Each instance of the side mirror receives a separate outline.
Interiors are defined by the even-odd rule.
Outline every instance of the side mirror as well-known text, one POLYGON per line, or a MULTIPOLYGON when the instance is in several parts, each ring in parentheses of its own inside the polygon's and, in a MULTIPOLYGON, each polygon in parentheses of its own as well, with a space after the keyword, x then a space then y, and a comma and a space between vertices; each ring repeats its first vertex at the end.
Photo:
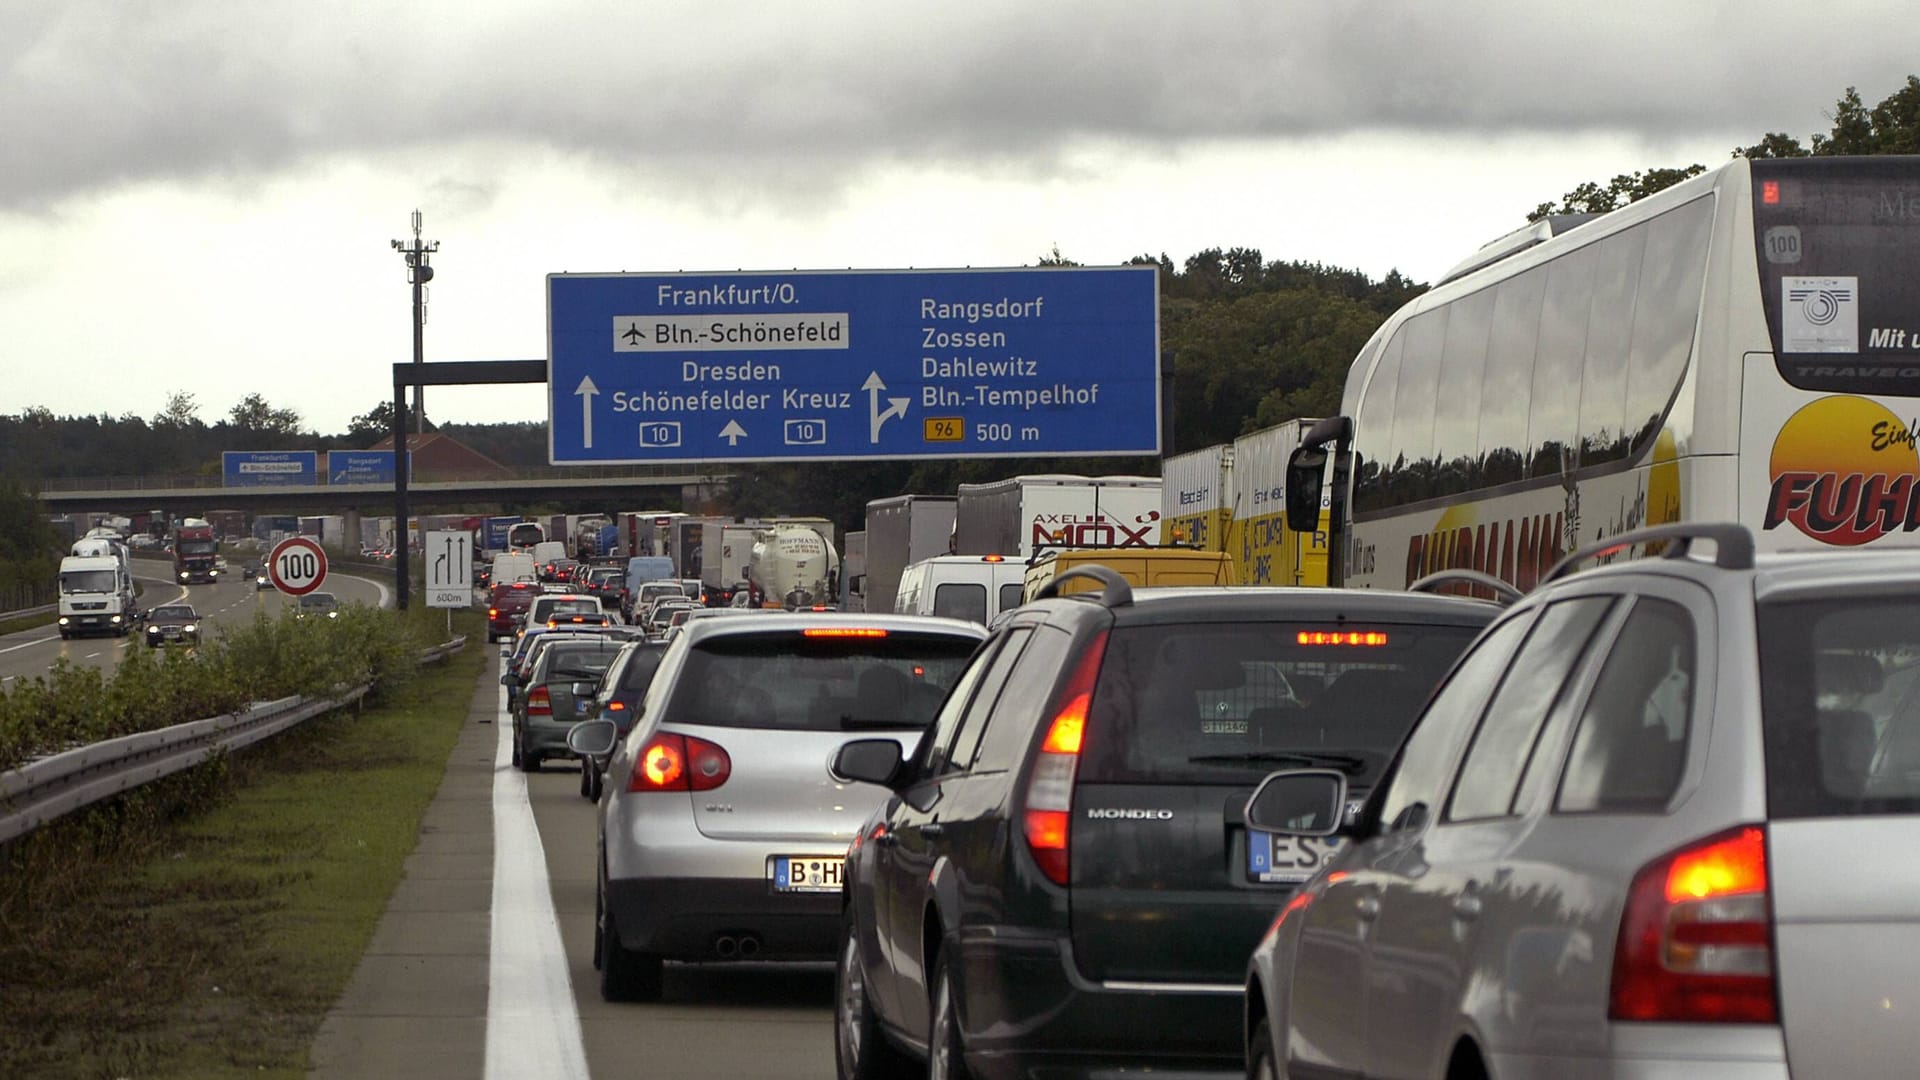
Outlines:
POLYGON ((892 787, 898 777, 903 759, 903 751, 900 743, 893 739, 876 738, 856 740, 842 745, 833 756, 829 770, 834 779, 844 782, 862 782, 892 787))
POLYGON ((1245 817, 1249 826, 1263 831, 1296 836, 1323 837, 1337 835, 1344 823, 1347 784, 1345 773, 1328 769, 1302 769, 1276 772, 1265 778, 1245 805, 1245 817))
POLYGON ((499 681, 501 685, 511 688, 516 688, 520 682, 515 672, 509 671, 502 674, 499 681))
POLYGON ((598 691, 598 682, 583 681, 572 683, 570 689, 572 695, 576 700, 589 699, 598 691))
POLYGON ((569 750, 581 757, 602 757, 611 753, 618 737, 617 726, 610 720, 587 720, 574 725, 568 732, 567 743, 569 750))
POLYGON ((1320 528, 1320 501, 1328 452, 1321 446, 1303 446, 1293 452, 1287 465, 1284 496, 1286 521, 1289 529, 1296 532, 1314 532, 1320 528))
POLYGON ((500 652, 500 657, 503 661, 510 659, 512 650, 509 648, 502 648, 500 652))

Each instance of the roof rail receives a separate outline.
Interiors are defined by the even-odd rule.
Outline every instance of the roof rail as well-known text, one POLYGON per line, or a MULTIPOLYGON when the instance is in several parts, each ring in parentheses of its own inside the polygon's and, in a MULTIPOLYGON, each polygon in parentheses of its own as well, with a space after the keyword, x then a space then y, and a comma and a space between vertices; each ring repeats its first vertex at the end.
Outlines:
POLYGON ((1096 599, 1103 607, 1110 608, 1132 605, 1133 599, 1131 585, 1123 576, 1113 569, 1096 564, 1088 564, 1065 571, 1044 584, 1035 595, 1034 600, 1054 599, 1059 593, 1059 587, 1068 580, 1079 578, 1089 578, 1099 581, 1105 586, 1096 599))
POLYGON ((1676 558, 1687 556, 1692 540, 1711 539, 1717 546, 1714 563, 1719 569, 1748 570, 1754 566, 1754 542, 1750 531, 1739 523, 1701 523, 1676 523, 1649 527, 1617 535, 1600 544, 1577 550, 1560 560, 1541 577, 1539 584, 1545 585, 1571 574, 1579 564, 1595 558, 1608 556, 1637 544, 1671 541, 1663 557, 1676 558))
POLYGON ((1486 573, 1463 568, 1441 570, 1425 576, 1407 586, 1408 591, 1421 592, 1431 591, 1444 584, 1463 582, 1492 590, 1498 602, 1510 604, 1524 597, 1524 593, 1512 584, 1486 573))

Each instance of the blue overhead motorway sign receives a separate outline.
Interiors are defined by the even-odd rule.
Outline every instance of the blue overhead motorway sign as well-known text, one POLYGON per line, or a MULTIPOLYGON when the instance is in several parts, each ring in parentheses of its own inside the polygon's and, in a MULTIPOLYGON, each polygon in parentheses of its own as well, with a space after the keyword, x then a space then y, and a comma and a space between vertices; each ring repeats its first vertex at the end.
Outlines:
POLYGON ((305 486, 318 484, 317 451, 225 451, 223 455, 223 478, 225 487, 272 486, 305 486))
POLYGON ((549 438, 552 463, 646 463, 914 458, 1146 455, 1159 453, 1160 387, 1157 270, 1151 266, 974 270, 749 272, 689 274, 549 274, 549 438))
POLYGON ((327 462, 328 483, 333 485, 356 484, 393 484, 395 480, 395 452, 391 450, 378 451, 329 451, 327 462))

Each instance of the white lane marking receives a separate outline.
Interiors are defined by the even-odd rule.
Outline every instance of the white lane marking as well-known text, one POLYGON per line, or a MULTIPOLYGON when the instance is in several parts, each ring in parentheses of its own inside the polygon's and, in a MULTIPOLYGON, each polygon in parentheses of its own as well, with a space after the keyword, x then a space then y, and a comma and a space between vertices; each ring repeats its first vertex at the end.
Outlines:
POLYGON ((8 653, 40 644, 57 640, 58 634, 46 637, 33 639, 19 644, 0 648, 0 654, 8 653))
POLYGON ((94 652, 92 653, 85 654, 84 659, 90 659, 97 658, 103 654, 100 652, 94 652))
POLYGON ((492 900, 485 1078, 586 1080, 589 1075, 584 1053, 584 1042, 546 868, 544 850, 530 804, 525 774, 511 766, 512 727, 502 686, 499 697, 493 803, 495 854, 492 900))

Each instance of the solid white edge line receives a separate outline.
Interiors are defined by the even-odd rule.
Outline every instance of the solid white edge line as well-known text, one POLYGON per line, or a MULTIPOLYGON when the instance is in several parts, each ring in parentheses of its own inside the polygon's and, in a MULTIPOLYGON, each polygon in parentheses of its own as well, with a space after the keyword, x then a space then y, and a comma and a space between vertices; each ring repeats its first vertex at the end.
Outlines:
POLYGON ((530 804, 525 774, 511 766, 512 727, 502 686, 495 724, 497 733, 493 796, 495 851, 491 915, 489 981, 484 1075, 490 1080, 560 1078, 564 1080, 585 1080, 588 1076, 583 1036, 545 863, 544 850, 530 804))

